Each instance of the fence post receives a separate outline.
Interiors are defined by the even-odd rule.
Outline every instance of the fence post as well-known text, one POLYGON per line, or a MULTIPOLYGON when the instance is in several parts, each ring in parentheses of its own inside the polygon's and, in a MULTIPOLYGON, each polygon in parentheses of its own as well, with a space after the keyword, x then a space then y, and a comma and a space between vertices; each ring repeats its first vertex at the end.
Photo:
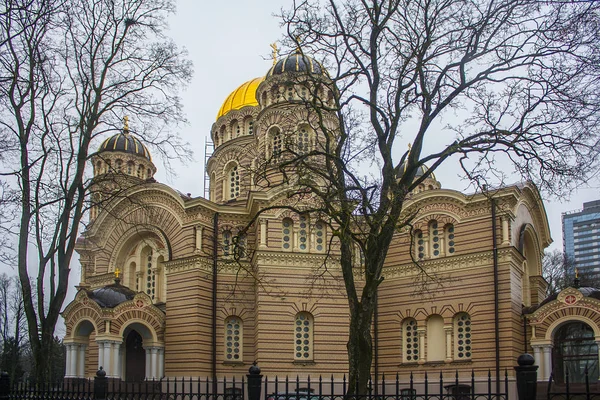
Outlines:
POLYGON ((536 400, 537 378, 537 372, 538 366, 534 365, 535 360, 533 356, 527 353, 525 353, 518 357, 517 362, 518 366, 514 367, 516 371, 517 391, 519 400, 536 400))
POLYGON ((101 365, 94 378, 94 396, 95 400, 102 400, 106 399, 107 395, 108 382, 108 378, 106 378, 106 373, 101 365))
POLYGON ((260 374, 261 370, 257 365, 256 360, 249 369, 249 374, 247 374, 247 380, 248 396, 249 400, 260 400, 261 394, 261 389, 262 375, 260 374))
POLYGON ((10 385, 10 378, 8 373, 6 372, 0 372, 0 400, 7 400, 9 399, 10 385))

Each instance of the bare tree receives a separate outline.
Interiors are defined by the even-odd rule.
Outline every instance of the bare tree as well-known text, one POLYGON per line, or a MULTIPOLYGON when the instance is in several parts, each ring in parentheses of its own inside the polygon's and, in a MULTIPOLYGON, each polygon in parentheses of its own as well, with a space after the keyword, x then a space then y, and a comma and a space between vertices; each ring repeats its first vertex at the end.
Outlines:
POLYGON ((284 206, 298 212, 327 215, 338 246, 350 316, 348 349, 350 393, 366 394, 373 356, 372 323, 384 263, 393 235, 401 229, 410 229, 411 215, 405 208, 406 197, 448 159, 458 160, 466 176, 481 188, 500 183, 512 176, 506 167, 512 165, 518 177, 534 180, 541 188, 555 192, 580 181, 597 161, 598 151, 600 23, 598 2, 514 0, 497 2, 490 0, 295 0, 293 9, 281 15, 288 31, 287 45, 322 62, 330 72, 328 78, 320 74, 288 74, 294 85, 311 94, 304 97, 308 121, 319 134, 316 146, 300 151, 297 145, 274 151, 259 178, 263 185, 287 184, 291 206, 284 206), (362 279, 355 279, 356 254, 363 254, 364 268, 362 279), (321 98, 323 85, 331 87, 333 100, 321 98), (409 151, 399 150, 402 142, 410 144, 409 151), (293 199, 314 201, 295 203, 293 199))
POLYGON ((27 330, 22 293, 19 283, 18 277, 14 276, 10 277, 5 274, 0 274, 0 309, 1 313, 0 324, 1 339, 0 370, 9 372, 11 379, 19 379, 23 373, 22 362, 23 349, 27 342, 26 338, 27 330))
POLYGON ((548 296, 558 293, 563 289, 569 286, 570 283, 567 274, 570 266, 573 266, 573 262, 567 259, 565 255, 560 250, 555 250, 551 252, 545 252, 542 261, 542 272, 544 279, 548 282, 547 293, 548 296))
POLYGON ((74 248, 86 210, 86 201, 90 182, 86 165, 99 136, 121 127, 121 118, 129 113, 135 116, 140 136, 163 153, 183 155, 182 147, 170 129, 183 120, 177 90, 190 79, 191 64, 183 58, 185 54, 163 35, 167 15, 174 10, 172 0, 2 0, 0 15, 0 130, 8 148, 3 160, 2 174, 7 183, 18 187, 20 194, 16 257, 36 376, 40 381, 46 378, 54 339, 54 331, 67 291, 69 274, 74 248))

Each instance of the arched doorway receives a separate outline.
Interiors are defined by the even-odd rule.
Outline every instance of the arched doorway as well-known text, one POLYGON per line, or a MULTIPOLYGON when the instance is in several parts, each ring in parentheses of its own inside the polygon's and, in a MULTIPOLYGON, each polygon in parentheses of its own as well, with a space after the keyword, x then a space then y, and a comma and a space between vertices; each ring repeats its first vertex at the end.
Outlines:
POLYGON ((126 337, 125 346, 126 344, 125 361, 125 381, 141 381, 145 379, 145 368, 146 358, 145 351, 143 347, 143 337, 135 330, 131 330, 126 337))
POLYGON ((597 343, 595 342, 594 331, 588 324, 578 321, 573 321, 560 326, 556 331, 554 336, 553 359, 553 368, 554 378, 557 382, 564 383, 568 372, 569 378, 569 382, 577 383, 581 383, 585 382, 585 370, 587 369, 590 383, 598 380, 599 376, 598 362, 599 356, 597 343))

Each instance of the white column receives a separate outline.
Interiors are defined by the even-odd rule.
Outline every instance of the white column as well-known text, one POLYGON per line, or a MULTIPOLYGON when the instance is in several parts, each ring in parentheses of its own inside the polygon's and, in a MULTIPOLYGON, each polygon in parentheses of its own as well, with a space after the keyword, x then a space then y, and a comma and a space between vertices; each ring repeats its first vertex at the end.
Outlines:
POLYGON ((104 367, 104 342, 97 342, 98 346, 98 369, 101 367, 105 368, 104 367))
POLYGON ((153 378, 154 379, 158 377, 158 357, 157 353, 158 349, 154 347, 150 349, 151 351, 151 378, 153 378))
POLYGON ((159 348, 158 355, 158 378, 161 379, 164 377, 164 348, 159 348))
POLYGON ((503 218, 502 216, 502 245, 509 244, 509 221, 508 216, 504 216, 503 218))
POLYGON ((144 348, 145 352, 145 378, 149 379, 151 374, 151 355, 150 348, 144 348))
POLYGON ((103 355, 104 363, 104 369, 106 372, 106 376, 108 377, 112 376, 111 363, 111 345, 109 342, 105 342, 104 345, 104 352, 103 350, 104 356, 103 355))
POLYGON ((544 362, 543 365, 543 380, 548 380, 551 373, 552 366, 551 353, 552 347, 549 345, 543 347, 544 362))
POLYGON ((541 351, 541 347, 537 346, 532 346, 534 352, 534 356, 535 364, 536 365, 539 367, 542 365, 542 361, 541 357, 542 357, 541 351))
POLYGON ((66 350, 65 369, 65 377, 68 378, 72 376, 71 367, 70 362, 71 364, 71 345, 72 344, 69 343, 65 344, 66 350))
POLYGON ((446 336, 446 358, 445 362, 452 362, 453 357, 452 338, 453 327, 454 326, 450 325, 449 326, 445 326, 444 329, 446 336))
POLYGON ((419 342, 419 359, 418 363, 423 365, 426 361, 425 350, 425 329, 423 328, 418 328, 417 331, 419 342))
POLYGON ((70 374, 73 378, 77 376, 77 367, 78 355, 79 345, 77 344, 71 344, 71 351, 70 366, 71 364, 70 370, 70 374))
POLYGON ((259 220, 260 228, 260 243, 259 247, 262 248, 266 248, 267 246, 267 223, 266 219, 262 218, 259 220))
POLYGON ((87 345, 83 344, 82 344, 80 345, 79 346, 79 354, 78 371, 77 376, 81 378, 85 378, 85 361, 86 351, 87 345))
POLYGON ((203 242, 202 241, 203 230, 203 226, 199 225, 195 227, 195 250, 199 253, 202 249, 203 242))
POLYGON ((112 361, 111 366, 112 366, 111 371, 111 376, 115 377, 116 378, 120 377, 120 362, 119 353, 120 343, 116 342, 112 342, 111 345, 111 353, 112 353, 111 357, 112 361))

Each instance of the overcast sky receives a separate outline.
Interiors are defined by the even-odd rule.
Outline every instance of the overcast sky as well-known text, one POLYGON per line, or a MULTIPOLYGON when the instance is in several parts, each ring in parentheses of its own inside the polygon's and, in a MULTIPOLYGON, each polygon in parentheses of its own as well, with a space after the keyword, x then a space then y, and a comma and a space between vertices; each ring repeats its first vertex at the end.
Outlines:
MULTIPOLYGON (((194 197, 202 195, 203 183, 204 145, 221 104, 229 93, 248 80, 265 74, 272 64, 270 44, 281 38, 284 32, 275 16, 283 8, 289 7, 291 1, 277 0, 230 0, 225 3, 202 0, 177 0, 177 14, 170 19, 170 35, 178 45, 186 48, 194 65, 195 73, 190 86, 181 93, 189 124, 180 131, 183 140, 189 142, 194 153, 194 161, 184 166, 176 166, 177 176, 166 176, 162 167, 157 159, 158 172, 156 178, 182 192, 191 193, 194 197)), ((586 187, 574 192, 569 199, 546 199, 546 208, 554 241, 550 249, 562 249, 561 213, 581 208, 583 202, 600 199, 600 184, 597 177, 586 187)), ((444 168, 435 174, 444 188, 462 190, 468 185, 458 178, 458 171, 452 168, 444 168)), ((71 288, 79 282, 79 266, 75 260, 70 281, 71 288)), ((130 125, 135 126, 135 116, 130 115, 130 125)), ((6 272, 17 274, 14 269, 6 272)), ((71 296, 75 295, 72 288, 71 296)))

